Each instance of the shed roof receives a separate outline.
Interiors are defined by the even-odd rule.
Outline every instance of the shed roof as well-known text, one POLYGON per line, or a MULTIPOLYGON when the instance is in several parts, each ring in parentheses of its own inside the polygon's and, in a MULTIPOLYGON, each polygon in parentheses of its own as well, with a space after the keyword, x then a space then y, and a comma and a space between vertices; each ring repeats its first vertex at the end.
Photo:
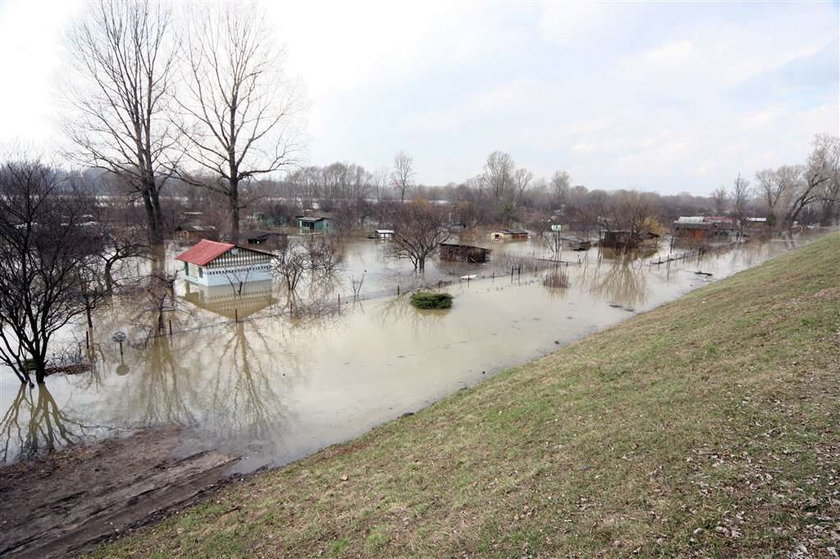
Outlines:
POLYGON ((195 245, 175 258, 177 260, 188 262, 199 266, 203 266, 235 247, 235 245, 231 243, 218 242, 202 239, 195 245))

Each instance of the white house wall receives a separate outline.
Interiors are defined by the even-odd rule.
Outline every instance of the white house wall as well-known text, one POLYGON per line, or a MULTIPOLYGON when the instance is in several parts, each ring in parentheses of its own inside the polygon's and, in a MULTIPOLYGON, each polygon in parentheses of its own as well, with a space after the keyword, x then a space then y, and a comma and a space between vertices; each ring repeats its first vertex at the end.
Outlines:
POLYGON ((201 277, 198 271, 199 267, 193 264, 189 264, 189 273, 184 275, 184 279, 193 284, 208 287, 228 286, 261 281, 272 281, 272 267, 270 263, 262 263, 233 267, 202 267, 201 277))

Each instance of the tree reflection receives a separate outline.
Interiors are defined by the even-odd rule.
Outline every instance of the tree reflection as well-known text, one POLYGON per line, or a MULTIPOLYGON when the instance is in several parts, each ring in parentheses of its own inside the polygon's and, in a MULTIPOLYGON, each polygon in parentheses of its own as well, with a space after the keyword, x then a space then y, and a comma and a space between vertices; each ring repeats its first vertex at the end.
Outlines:
MULTIPOLYGON (((272 368, 271 364, 277 364, 278 354, 277 347, 272 353, 268 341, 253 321, 229 324, 217 360, 216 374, 210 384, 208 405, 204 411, 210 415, 209 419, 218 434, 228 441, 262 439, 277 440, 284 411, 283 403, 274 387, 285 384, 292 378, 278 368, 272 368)), ((286 363, 294 363, 294 357, 287 352, 283 354, 286 363)), ((296 367, 289 367, 289 372, 296 367)))
POLYGON ((581 276, 582 280, 586 277, 591 286, 589 290, 592 295, 598 299, 605 299, 612 303, 629 309, 633 309, 647 302, 647 277, 643 269, 642 262, 624 258, 612 260, 606 267, 599 262, 593 269, 588 267, 583 272, 581 276))
POLYGON ((2 448, 0 455, 3 461, 34 458, 44 453, 52 452, 59 448, 79 442, 91 428, 71 418, 60 409, 46 385, 39 385, 37 391, 22 384, 14 400, 0 422, 0 441, 2 448))

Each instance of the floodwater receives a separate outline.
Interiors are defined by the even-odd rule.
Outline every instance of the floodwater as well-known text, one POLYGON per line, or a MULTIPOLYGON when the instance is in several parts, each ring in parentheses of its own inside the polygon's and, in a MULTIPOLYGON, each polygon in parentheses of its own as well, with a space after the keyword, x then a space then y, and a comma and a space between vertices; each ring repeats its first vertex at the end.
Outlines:
MULTIPOLYGON (((651 263, 685 251, 667 249, 635 259, 611 257, 595 248, 583 253, 565 251, 559 256, 566 264, 556 265, 537 259, 550 257, 537 241, 493 244, 493 263, 479 265, 430 263, 426 282, 452 281, 447 290, 455 296, 453 308, 446 311, 419 311, 410 306, 404 294, 414 279, 410 264, 388 260, 383 243, 356 240, 347 246, 343 271, 317 294, 321 304, 306 303, 292 316, 283 294, 271 285, 254 285, 235 297, 230 290, 203 291, 178 285, 175 301, 154 307, 143 295, 119 299, 96 314, 93 335, 94 369, 86 374, 49 376, 46 388, 22 388, 11 372, 0 370, 0 460, 11 461, 83 441, 124 434, 146 427, 169 425, 184 426, 183 451, 214 448, 243 456, 235 470, 243 473, 267 465, 282 465, 336 442, 345 441, 406 412, 414 412, 462 388, 472 386, 506 368, 546 354, 561 346, 673 299, 697 287, 758 264, 792 247, 790 242, 757 242, 664 264, 651 263), (352 300, 351 280, 364 276, 359 300, 352 300), (124 331, 127 338, 122 347, 111 338, 116 331, 124 331), (477 275, 472 281, 459 281, 460 275, 477 275)), ((82 345, 85 338, 83 324, 71 326, 62 338, 82 345)))

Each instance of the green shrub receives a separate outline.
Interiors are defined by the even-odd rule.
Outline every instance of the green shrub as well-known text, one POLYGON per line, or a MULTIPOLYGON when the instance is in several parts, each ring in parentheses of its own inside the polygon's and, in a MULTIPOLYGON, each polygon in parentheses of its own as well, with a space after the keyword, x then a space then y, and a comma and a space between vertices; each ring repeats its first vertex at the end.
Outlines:
POLYGON ((453 296, 447 293, 423 292, 417 292, 411 295, 410 301, 413 306, 419 309, 446 309, 451 308, 453 296))

